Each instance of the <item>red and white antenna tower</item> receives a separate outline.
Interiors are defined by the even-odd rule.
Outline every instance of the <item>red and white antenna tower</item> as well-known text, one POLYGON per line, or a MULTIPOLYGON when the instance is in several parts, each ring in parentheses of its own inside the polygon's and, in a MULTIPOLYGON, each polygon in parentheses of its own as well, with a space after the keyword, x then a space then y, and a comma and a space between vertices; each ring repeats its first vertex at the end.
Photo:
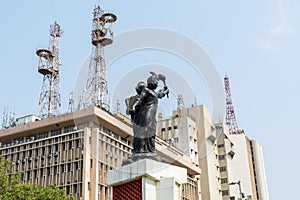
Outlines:
POLYGON ((229 134, 241 134, 245 131, 239 129, 235 115, 232 98, 231 95, 231 91, 229 81, 229 79, 225 74, 224 81, 226 96, 226 124, 228 125, 229 129, 229 134))

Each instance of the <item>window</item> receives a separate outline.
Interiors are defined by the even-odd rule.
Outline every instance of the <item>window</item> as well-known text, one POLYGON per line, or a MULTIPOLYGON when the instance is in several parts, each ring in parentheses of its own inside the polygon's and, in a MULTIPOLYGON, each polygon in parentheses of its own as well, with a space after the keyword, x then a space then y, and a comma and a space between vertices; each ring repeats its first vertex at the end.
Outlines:
POLYGON ((81 141, 80 140, 76 140, 76 148, 82 147, 81 146, 81 141))
POLYGON ((49 166, 47 169, 47 175, 50 176, 51 172, 51 170, 49 166))
POLYGON ((121 142, 125 144, 127 144, 127 140, 125 138, 121 138, 121 142))
POLYGON ((220 144, 216 146, 219 148, 223 148, 224 146, 224 144, 220 144))
POLYGON ((72 132, 74 129, 74 125, 69 125, 71 126, 65 126, 64 129, 64 133, 72 132))
POLYGON ((224 167, 220 167, 220 172, 222 172, 226 171, 226 166, 222 166, 224 167))
POLYGON ((229 194, 228 190, 223 190, 222 192, 222 196, 224 196, 229 195, 229 194))
POLYGON ((118 140, 119 139, 119 135, 113 132, 112 133, 113 137, 118 140))
POLYGON ((48 137, 48 132, 43 132, 38 134, 38 139, 42 139, 48 137))
POLYGON ((177 137, 176 138, 175 136, 174 141, 176 145, 179 141, 179 138, 177 137))
POLYGON ((222 178, 221 180, 221 184, 227 183, 228 182, 227 178, 222 178))
POLYGON ((178 126, 176 125, 175 124, 174 129, 178 129, 178 126))
POLYGON ((219 158, 219 160, 224 160, 225 159, 225 155, 221 155, 217 158, 219 158))
POLYGON ((167 140, 167 136, 166 132, 162 132, 161 140, 162 138, 165 142, 167 140))
POLYGON ((54 175, 57 174, 57 166, 54 166, 53 171, 54 169, 54 175))
POLYGON ((58 151, 59 149, 59 145, 57 144, 55 144, 55 151, 58 151))
POLYGON ((70 186, 67 186, 66 189, 66 193, 67 195, 70 194, 70 186))
POLYGON ((66 150, 66 144, 64 143, 62 143, 62 149, 65 150, 66 150))
POLYGON ((78 162, 73 163, 75 164, 75 169, 78 170, 79 169, 78 164, 78 162))
POLYGON ((61 134, 61 129, 55 129, 57 130, 52 130, 51 132, 51 136, 55 136, 61 134))

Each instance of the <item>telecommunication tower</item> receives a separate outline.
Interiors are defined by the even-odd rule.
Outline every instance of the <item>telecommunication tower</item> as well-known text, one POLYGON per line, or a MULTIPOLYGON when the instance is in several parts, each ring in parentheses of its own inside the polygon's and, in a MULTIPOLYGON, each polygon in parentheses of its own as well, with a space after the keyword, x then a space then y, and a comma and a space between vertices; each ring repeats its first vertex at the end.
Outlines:
POLYGON ((106 64, 104 54, 104 47, 113 43, 113 24, 117 19, 116 15, 112 13, 103 11, 99 6, 95 6, 93 14, 93 28, 91 36, 91 42, 93 46, 89 64, 88 77, 87 82, 84 93, 83 104, 83 108, 91 106, 97 106, 109 111, 110 107, 110 101, 109 97, 107 75, 106 64))
POLYGON ((231 95, 231 91, 229 82, 229 78, 226 76, 224 77, 224 81, 226 96, 226 124, 228 125, 229 129, 229 134, 241 134, 245 131, 239 129, 236 118, 234 110, 233 103, 231 95))
POLYGON ((38 72, 43 75, 42 87, 39 100, 39 115, 41 118, 45 118, 57 115, 59 114, 61 106, 60 87, 59 66, 60 68, 59 53, 59 40, 62 34, 62 31, 59 24, 55 21, 54 24, 50 26, 50 34, 49 49, 38 49, 36 52, 39 58, 38 68, 38 72))

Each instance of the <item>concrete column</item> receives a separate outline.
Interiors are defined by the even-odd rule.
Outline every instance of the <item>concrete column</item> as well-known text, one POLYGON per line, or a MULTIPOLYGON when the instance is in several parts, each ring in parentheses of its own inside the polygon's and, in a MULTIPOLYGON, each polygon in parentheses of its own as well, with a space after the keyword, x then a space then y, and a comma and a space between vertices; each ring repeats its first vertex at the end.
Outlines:
POLYGON ((91 147, 90 142, 91 132, 89 128, 85 128, 84 131, 84 138, 83 159, 83 179, 82 194, 82 199, 89 200, 90 194, 89 185, 90 187, 90 151, 91 147))
POLYGON ((91 177, 90 178, 90 199, 97 200, 98 198, 98 192, 99 174, 99 161, 98 163, 99 155, 99 150, 98 152, 99 144, 99 130, 98 128, 94 128, 91 133, 91 144, 90 153, 90 173, 91 177))

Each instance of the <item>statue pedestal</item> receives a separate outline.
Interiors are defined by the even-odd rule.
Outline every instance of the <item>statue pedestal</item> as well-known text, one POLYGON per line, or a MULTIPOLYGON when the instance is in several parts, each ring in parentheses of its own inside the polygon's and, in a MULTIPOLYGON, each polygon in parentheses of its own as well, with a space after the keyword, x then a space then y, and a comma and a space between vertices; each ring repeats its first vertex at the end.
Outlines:
POLYGON ((148 159, 143 159, 108 172, 107 179, 107 184, 112 188, 111 192, 112 200, 124 200, 128 199, 133 200, 177 200, 181 199, 181 184, 187 182, 187 169, 160 162, 148 159))

